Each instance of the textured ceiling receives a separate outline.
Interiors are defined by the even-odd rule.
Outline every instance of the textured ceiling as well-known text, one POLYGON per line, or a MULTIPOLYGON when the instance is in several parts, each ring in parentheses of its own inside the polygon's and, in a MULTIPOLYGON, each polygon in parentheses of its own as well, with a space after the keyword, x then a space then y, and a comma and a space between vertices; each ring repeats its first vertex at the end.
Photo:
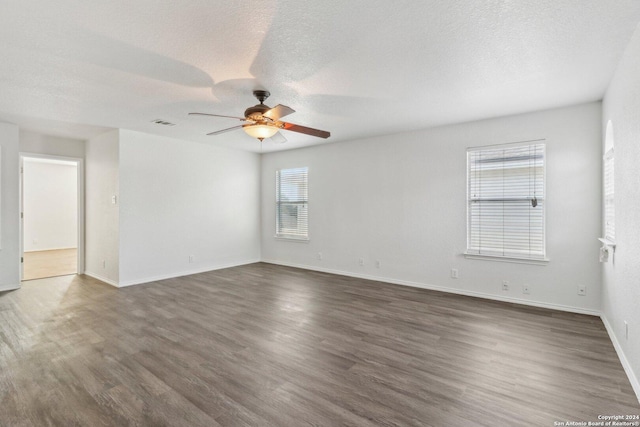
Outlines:
MULTIPOLYGON (((4 0, 0 16, 0 118, 46 133, 85 138, 108 128, 124 128, 259 152, 260 144, 239 130, 212 138, 205 133, 238 124, 235 120, 187 116, 192 111, 241 116, 245 108, 256 103, 250 91, 267 88, 272 94, 267 105, 285 104, 297 110, 286 121, 332 131, 331 142, 561 106, 601 99, 623 51, 640 18, 640 0, 556 0, 520 1, 423 0, 223 1, 201 0, 84 0, 23 0, 15 2, 4 0), (159 118, 177 124, 172 127, 163 127, 149 122, 159 118)), ((278 145, 264 141, 263 150, 290 149, 326 141, 285 131, 288 143, 278 145)))

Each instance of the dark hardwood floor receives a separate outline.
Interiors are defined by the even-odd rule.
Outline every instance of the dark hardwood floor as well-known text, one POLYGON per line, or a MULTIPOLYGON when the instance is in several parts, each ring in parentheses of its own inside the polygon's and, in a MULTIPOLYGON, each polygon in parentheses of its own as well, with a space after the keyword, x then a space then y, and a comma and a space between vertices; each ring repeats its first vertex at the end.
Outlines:
POLYGON ((553 426, 555 421, 597 421, 598 415, 640 414, 640 406, 599 318, 521 306, 265 264, 254 264, 126 288, 116 289, 85 276, 67 276, 28 282, 18 291, 0 293, 0 425, 5 426, 431 426, 553 426))

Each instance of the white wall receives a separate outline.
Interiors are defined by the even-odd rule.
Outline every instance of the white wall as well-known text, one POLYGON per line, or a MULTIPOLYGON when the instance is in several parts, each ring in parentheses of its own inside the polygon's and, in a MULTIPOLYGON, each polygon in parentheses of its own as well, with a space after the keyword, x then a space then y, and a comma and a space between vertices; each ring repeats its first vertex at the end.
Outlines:
POLYGON ((603 106, 603 123, 611 122, 613 127, 615 159, 615 197, 616 245, 615 260, 604 265, 604 274, 602 300, 604 315, 614 342, 637 394, 640 399, 640 384, 637 379, 640 371, 640 167, 640 81, 640 27, 638 27, 618 67, 615 75, 605 95, 603 106), (624 320, 628 322, 628 338, 625 338, 624 320))
POLYGON ((257 154, 225 149, 193 142, 122 130, 120 136, 120 286, 215 269, 222 267, 260 261, 260 162, 257 154), (193 262, 189 262, 189 255, 193 255, 193 262))
POLYGON ((76 248, 78 241, 78 230, 77 165, 55 161, 25 158, 23 165, 23 176, 24 248, 24 252, 70 248, 76 248))
POLYGON ((111 284, 117 285, 119 280, 119 205, 112 203, 112 198, 118 196, 119 184, 119 130, 114 130, 88 140, 86 146, 85 199, 86 208, 85 213, 85 273, 111 284))
POLYGON ((262 253, 264 261, 300 266, 420 286, 437 287, 450 291, 499 298, 510 298, 550 306, 560 306, 578 311, 598 312, 600 308, 600 269, 596 239, 600 233, 601 205, 601 103, 592 103, 567 108, 448 126, 419 131, 268 154, 262 159, 262 253), (466 248, 466 147, 529 140, 547 138, 547 254, 551 261, 545 266, 465 259, 462 254, 466 248), (301 243, 274 239, 275 213, 275 171, 279 168, 309 166, 309 200, 310 243, 301 243), (587 285, 588 296, 577 296, 577 285, 587 285), (459 268, 460 279, 450 279, 450 268, 459 268), (501 290, 502 279, 512 283, 508 293, 501 290), (531 295, 522 295, 522 284, 531 285, 531 295), (359 257, 365 258, 365 266, 358 266, 359 257), (374 260, 381 260, 381 268, 375 268, 374 260), (323 260, 316 259, 319 252, 323 254, 323 260))
POLYGON ((0 245, 0 291, 11 289, 19 288, 19 185, 18 126, 0 122, 0 245))
POLYGON ((69 138, 58 137, 21 129, 19 133, 20 142, 19 145, 21 153, 34 153, 59 156, 85 158, 85 141, 69 138))

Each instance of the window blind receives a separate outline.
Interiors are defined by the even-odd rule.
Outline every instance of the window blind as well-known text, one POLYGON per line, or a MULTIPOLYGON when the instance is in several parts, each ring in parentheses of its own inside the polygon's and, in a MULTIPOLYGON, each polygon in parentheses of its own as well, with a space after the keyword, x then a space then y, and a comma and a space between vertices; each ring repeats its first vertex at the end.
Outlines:
POLYGON ((604 156, 604 200, 605 222, 605 238, 613 242, 615 241, 615 218, 614 189, 614 152, 612 147, 604 156))
POLYGON ((468 208, 467 241, 467 254, 537 260, 545 260, 545 144, 541 142, 521 144, 511 144, 471 149, 467 150, 468 180, 467 196, 468 208))
POLYGON ((276 237, 282 237, 304 239, 308 239, 308 167, 301 167, 303 168, 283 169, 276 171, 276 237))

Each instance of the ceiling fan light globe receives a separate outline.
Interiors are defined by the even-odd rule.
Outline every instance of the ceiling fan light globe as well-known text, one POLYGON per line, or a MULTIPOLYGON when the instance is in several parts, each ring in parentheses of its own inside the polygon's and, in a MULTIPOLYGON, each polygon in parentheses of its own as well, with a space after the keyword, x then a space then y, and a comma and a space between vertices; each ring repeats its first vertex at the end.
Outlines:
POLYGON ((269 138, 276 134, 279 129, 274 126, 263 125, 259 124, 249 125, 242 126, 245 132, 252 137, 259 139, 269 138))

